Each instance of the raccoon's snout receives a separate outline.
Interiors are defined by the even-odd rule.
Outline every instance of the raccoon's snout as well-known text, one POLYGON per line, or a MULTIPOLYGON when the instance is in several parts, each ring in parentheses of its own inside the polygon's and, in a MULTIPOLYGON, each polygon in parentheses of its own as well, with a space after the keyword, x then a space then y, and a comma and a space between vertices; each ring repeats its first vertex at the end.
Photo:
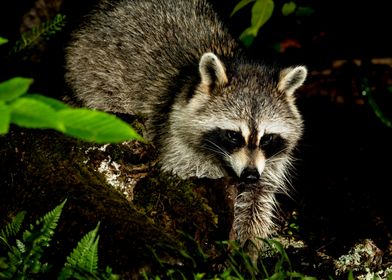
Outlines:
POLYGON ((247 167, 242 171, 240 176, 240 180, 246 183, 255 183, 260 179, 260 175, 257 169, 253 167, 247 167))

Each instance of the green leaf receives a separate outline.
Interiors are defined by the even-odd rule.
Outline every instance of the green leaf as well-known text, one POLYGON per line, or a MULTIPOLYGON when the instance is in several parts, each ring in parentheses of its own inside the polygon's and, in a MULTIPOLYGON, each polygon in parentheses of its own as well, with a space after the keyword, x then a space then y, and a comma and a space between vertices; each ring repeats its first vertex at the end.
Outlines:
POLYGON ((67 258, 67 260, 64 266, 65 269, 70 269, 70 270, 78 268, 88 272, 93 273, 97 272, 98 266, 98 246, 99 238, 98 231, 100 223, 98 223, 94 230, 93 230, 88 233, 78 242, 77 246, 67 258))
POLYGON ((11 122, 23 127, 30 128, 48 128, 55 129, 61 131, 65 131, 64 125, 60 121, 57 112, 51 107, 44 102, 27 97, 23 97, 16 100, 10 104, 11 112, 11 122))
POLYGON ((255 36, 256 35, 250 34, 252 32, 251 28, 247 28, 239 37, 240 39, 246 47, 248 47, 253 43, 255 36))
POLYGON ((10 223, 5 226, 0 232, 0 241, 1 247, 6 248, 6 247, 10 248, 11 247, 8 243, 11 237, 15 237, 18 233, 19 232, 26 213, 25 211, 20 211, 22 212, 17 213, 10 223))
POLYGON ((68 199, 64 199, 63 201, 52 210, 48 212, 43 216, 36 220, 35 225, 30 224, 30 230, 25 230, 22 235, 23 241, 28 242, 33 242, 34 245, 31 250, 35 250, 41 246, 47 246, 53 235, 56 228, 62 212, 64 206, 68 199), (38 231, 39 235, 36 235, 38 231), (41 227, 38 229, 36 228, 41 227))
POLYGON ((274 8, 274 4, 273 0, 257 0, 253 6, 252 9, 251 26, 244 30, 240 36, 240 40, 244 43, 245 46, 250 46, 253 42, 254 39, 257 35, 260 28, 269 20, 272 15, 274 8))
POLYGON ((0 135, 8 133, 11 116, 11 112, 8 106, 2 101, 0 101, 0 135))
POLYGON ((296 7, 296 5, 292 0, 291 2, 285 3, 282 8, 282 14, 285 16, 287 16, 291 14, 295 11, 296 7))
POLYGON ((354 280, 354 277, 353 272, 350 268, 349 273, 347 278, 349 279, 347 280, 354 280))
POLYGON ((251 27, 253 28, 254 32, 254 36, 256 36, 258 32, 259 29, 269 20, 272 15, 274 8, 274 4, 273 0, 257 0, 253 6, 252 9, 251 27))
POLYGON ((83 140, 99 143, 117 143, 133 139, 143 140, 131 126, 115 116, 104 112, 91 110, 83 108, 79 108, 75 109, 66 109, 58 111, 59 116, 65 127, 64 133, 83 140))
POLYGON ((234 8, 230 16, 232 16, 247 5, 251 3, 252 2, 257 1, 255 0, 241 0, 234 8))
POLYGON ((53 109, 56 111, 60 111, 59 110, 71 108, 72 107, 59 100, 52 98, 39 94, 28 94, 28 97, 42 102, 48 105, 53 109))
POLYGON ((54 19, 48 20, 34 27, 30 30, 21 34, 21 38, 15 43, 11 51, 11 55, 12 54, 19 52, 25 49, 33 46, 43 39, 47 39, 61 30, 64 25, 65 27, 65 15, 57 14, 54 19))
POLYGON ((4 44, 8 42, 8 39, 1 37, 0 38, 0 45, 4 44))
POLYGON ((0 101, 4 101, 6 102, 11 101, 26 93, 33 81, 33 79, 26 78, 20 77, 15 77, 13 78, 8 80, 0 83, 0 101))

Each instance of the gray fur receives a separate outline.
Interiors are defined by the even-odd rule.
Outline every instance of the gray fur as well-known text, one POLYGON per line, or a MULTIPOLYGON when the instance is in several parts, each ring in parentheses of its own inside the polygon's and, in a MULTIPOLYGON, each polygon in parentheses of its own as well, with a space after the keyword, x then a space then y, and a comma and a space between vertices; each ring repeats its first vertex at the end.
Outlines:
POLYGON ((83 25, 73 33, 73 38, 67 48, 66 63, 66 80, 77 97, 89 107, 112 112, 143 115, 148 119, 146 125, 149 138, 156 144, 160 151, 162 169, 184 178, 197 177, 220 178, 230 175, 227 166, 233 170, 237 177, 249 166, 255 166, 261 175, 259 182, 247 185, 237 198, 235 204, 235 218, 233 227, 237 238, 245 247, 248 240, 257 244, 250 250, 255 257, 259 244, 255 237, 268 237, 274 226, 275 192, 286 191, 286 183, 293 150, 302 134, 302 120, 295 104, 293 93, 303 82, 307 73, 306 68, 302 66, 280 70, 261 64, 251 62, 242 55, 237 43, 224 28, 209 4, 202 0, 121 0, 110 4, 101 4, 86 19, 83 25), (218 128, 224 131, 233 130, 242 133, 245 140, 258 139, 269 133, 278 134, 285 142, 284 150, 269 158, 265 156, 266 152, 246 146, 230 153, 211 140, 204 145, 204 137, 218 128))

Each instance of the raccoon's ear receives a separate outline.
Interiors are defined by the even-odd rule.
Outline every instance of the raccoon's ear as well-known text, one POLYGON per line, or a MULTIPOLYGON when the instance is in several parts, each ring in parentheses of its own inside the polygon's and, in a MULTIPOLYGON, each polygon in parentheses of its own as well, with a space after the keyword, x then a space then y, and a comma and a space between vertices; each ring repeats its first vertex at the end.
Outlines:
POLYGON ((199 70, 201 78, 201 83, 208 86, 219 85, 224 85, 228 83, 228 80, 226 75, 225 68, 223 64, 215 54, 209 52, 203 54, 200 60, 199 65, 199 70))
POLYGON ((308 72, 306 67, 302 66, 298 66, 296 67, 290 67, 282 70, 280 73, 278 88, 280 91, 285 92, 289 95, 292 95, 296 89, 302 85, 306 78, 308 72))

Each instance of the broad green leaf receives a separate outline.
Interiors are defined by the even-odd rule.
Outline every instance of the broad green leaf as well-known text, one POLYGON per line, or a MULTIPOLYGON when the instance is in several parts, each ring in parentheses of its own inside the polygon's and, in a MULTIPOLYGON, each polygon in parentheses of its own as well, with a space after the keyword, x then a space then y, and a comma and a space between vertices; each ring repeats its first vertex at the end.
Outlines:
POLYGON ((240 35, 240 39, 244 44, 246 46, 250 46, 253 42, 254 39, 257 35, 259 30, 269 19, 272 15, 274 8, 274 4, 273 0, 257 0, 253 6, 252 11, 251 26, 244 30, 244 32, 240 35))
POLYGON ((72 107, 59 100, 42 95, 38 94, 28 94, 28 97, 42 102, 48 105, 53 109, 56 111, 58 111, 64 109, 70 108, 72 107))
POLYGON ((254 32, 253 35, 257 37, 258 30, 269 20, 272 15, 274 8, 274 4, 273 0, 257 0, 253 6, 252 9, 251 27, 252 27, 254 32))
POLYGON ((292 2, 285 3, 282 8, 282 14, 285 16, 287 16, 291 14, 295 11, 296 7, 296 4, 295 3, 291 1, 292 2))
POLYGON ((10 123, 11 115, 9 107, 2 101, 0 101, 0 135, 5 134, 8 132, 10 123))
POLYGON ((4 44, 8 42, 8 39, 1 37, 0 38, 0 45, 4 44))
POLYGON ((20 77, 16 77, 0 83, 0 101, 4 101, 6 102, 11 101, 26 93, 30 86, 33 81, 33 79, 26 78, 20 77))
POLYGON ((230 16, 234 16, 233 15, 244 7, 252 2, 257 1, 255 0, 241 0, 234 8, 230 16))
POLYGON ((30 128, 48 128, 55 129, 60 131, 64 131, 65 129, 62 123, 59 119, 57 112, 44 102, 27 97, 21 97, 16 100, 10 104, 11 112, 11 122, 23 127, 30 128))
POLYGON ((64 133, 78 138, 87 141, 99 143, 117 143, 133 139, 142 140, 142 139, 132 127, 120 119, 113 115, 104 112, 91 110, 83 108, 78 108, 76 109, 65 109, 58 112, 59 116, 65 127, 64 133))

